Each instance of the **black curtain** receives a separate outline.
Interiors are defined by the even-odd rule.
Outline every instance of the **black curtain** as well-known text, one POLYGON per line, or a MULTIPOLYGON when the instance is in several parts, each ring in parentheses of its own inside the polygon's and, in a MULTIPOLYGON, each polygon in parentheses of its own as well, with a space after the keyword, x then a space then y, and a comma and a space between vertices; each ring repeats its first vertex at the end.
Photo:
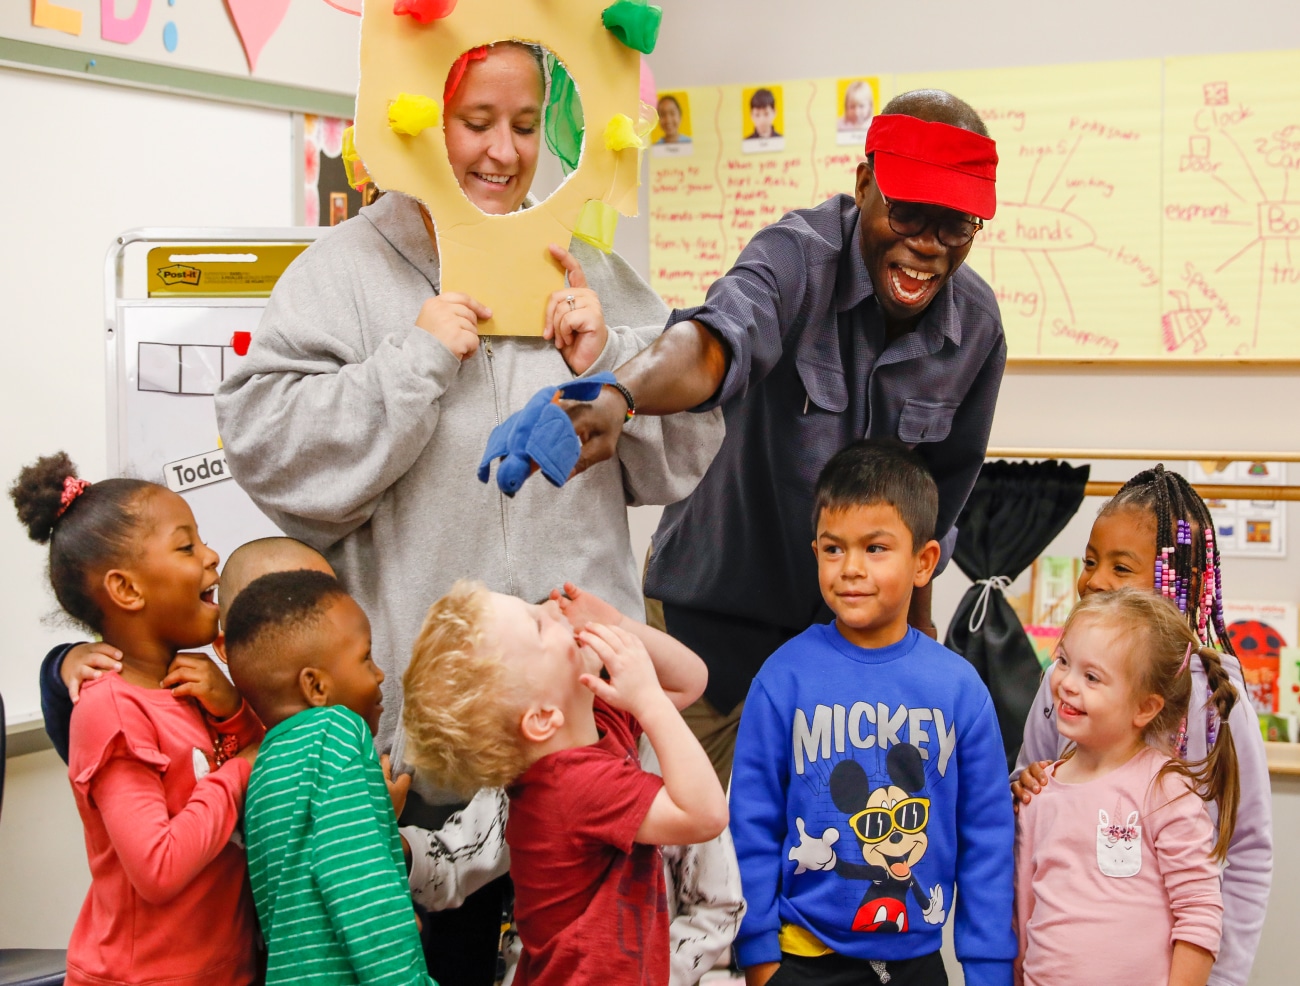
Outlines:
POLYGON ((1024 723, 1040 681, 1040 665, 1022 625, 1001 591, 1044 551, 1082 504, 1090 468, 1051 460, 1042 462, 986 462, 957 523, 959 531, 953 558, 961 570, 976 583, 964 595, 951 621, 945 644, 971 662, 990 690, 998 719, 1009 769, 1014 765, 1022 740, 1024 723))

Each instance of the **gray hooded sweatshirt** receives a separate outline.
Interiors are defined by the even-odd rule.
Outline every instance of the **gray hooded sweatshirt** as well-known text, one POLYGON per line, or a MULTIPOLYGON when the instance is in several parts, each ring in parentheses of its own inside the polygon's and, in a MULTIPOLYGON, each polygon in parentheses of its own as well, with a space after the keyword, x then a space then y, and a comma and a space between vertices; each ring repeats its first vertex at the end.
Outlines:
MULTIPOLYGON (((538 337, 484 337, 479 350, 461 364, 436 338, 414 325, 422 304, 439 288, 439 265, 414 199, 391 192, 317 241, 289 267, 276 286, 246 358, 215 398, 219 427, 232 474, 262 510, 288 534, 322 550, 371 620, 374 658, 385 673, 385 708, 377 739, 381 750, 392 744, 401 708, 401 677, 427 608, 460 577, 481 578, 491 589, 538 602, 567 579, 601 596, 627 615, 642 618, 643 601, 629 538, 626 505, 672 503, 690 494, 721 444, 725 426, 718 412, 635 418, 625 430, 616 455, 557 489, 535 474, 512 500, 475 476, 491 430, 542 388, 575 378, 553 344, 538 337)), ((576 242, 570 246, 600 299, 610 328, 607 346, 586 374, 615 369, 661 334, 668 314, 662 301, 622 259, 576 242)))

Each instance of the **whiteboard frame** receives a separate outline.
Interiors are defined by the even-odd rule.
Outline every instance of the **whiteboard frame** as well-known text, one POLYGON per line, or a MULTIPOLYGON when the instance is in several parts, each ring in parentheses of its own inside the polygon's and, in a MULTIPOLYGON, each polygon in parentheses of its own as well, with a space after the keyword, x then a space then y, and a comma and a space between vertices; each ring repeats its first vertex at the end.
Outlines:
MULTIPOLYGON (((312 243, 330 227, 304 227, 280 228, 218 228, 196 229, 164 227, 141 227, 127 230, 114 239, 106 254, 104 272, 104 301, 106 397, 107 464, 110 475, 119 475, 122 468, 122 451, 120 441, 125 410, 125 395, 122 390, 121 369, 118 350, 119 305, 126 301, 136 305, 149 302, 147 297, 126 297, 125 292, 126 250, 135 245, 171 245, 190 250, 234 244, 279 243, 312 243)), ((172 298, 164 299, 168 307, 208 307, 215 301, 233 302, 240 299, 205 296, 188 300, 172 298)))

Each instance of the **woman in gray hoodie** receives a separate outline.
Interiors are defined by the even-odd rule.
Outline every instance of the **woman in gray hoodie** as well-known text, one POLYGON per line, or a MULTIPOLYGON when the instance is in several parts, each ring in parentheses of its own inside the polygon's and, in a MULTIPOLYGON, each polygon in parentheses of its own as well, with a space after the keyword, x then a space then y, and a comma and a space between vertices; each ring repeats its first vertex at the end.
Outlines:
MULTIPOLYGON (((492 428, 541 388, 619 366, 660 334, 668 316, 664 304, 622 259, 576 242, 558 255, 570 270, 570 287, 550 300, 550 337, 478 337, 481 303, 441 283, 437 243, 428 212, 413 198, 391 191, 318 240, 280 278, 241 368, 224 382, 216 399, 219 428, 234 477, 283 531, 321 550, 371 619, 373 657, 386 673, 384 711, 375 742, 386 751, 399 739, 402 676, 427 607, 461 577, 476 577, 501 592, 538 600, 568 580, 592 589, 632 618, 643 615, 643 600, 628 533, 627 505, 676 502, 693 490, 722 441, 724 426, 719 412, 630 421, 617 458, 585 472, 558 490, 529 482, 511 499, 475 475, 492 428)), ((545 85, 538 49, 509 41, 470 53, 457 65, 464 73, 445 102, 445 142, 453 171, 469 200, 490 215, 525 207, 540 148, 545 85)), ((403 820, 411 851, 411 885, 425 907, 455 907, 509 867, 501 838, 505 808, 501 791, 485 791, 443 825, 457 804, 416 780, 403 820)), ((496 884, 476 895, 469 913, 428 923, 430 969, 444 986, 471 986, 494 979, 501 898, 496 884)))
MULTIPOLYGON (((542 387, 617 367, 661 333, 668 314, 662 301, 621 258, 575 241, 570 248, 589 286, 557 312, 601 306, 603 332, 561 338, 479 336, 472 330, 479 302, 441 286, 437 246, 427 214, 416 200, 392 191, 317 241, 280 278, 241 368, 224 382, 216 399, 220 431, 233 475, 281 529, 323 552, 372 621, 374 658, 386 672, 384 713, 377 739, 381 749, 391 745, 401 708, 401 677, 426 609, 460 577, 476 577, 500 592, 537 600, 568 580, 589 588, 633 618, 644 612, 638 573, 628 537, 627 505, 674 502, 692 491, 722 440, 723 422, 716 413, 630 421, 617 458, 587 471, 559 490, 528 482, 511 500, 474 477, 491 429, 542 387)), ((544 82, 534 48, 505 42, 470 60, 446 107, 446 142, 452 167, 468 198, 486 212, 505 213, 525 205, 541 140, 544 82)))

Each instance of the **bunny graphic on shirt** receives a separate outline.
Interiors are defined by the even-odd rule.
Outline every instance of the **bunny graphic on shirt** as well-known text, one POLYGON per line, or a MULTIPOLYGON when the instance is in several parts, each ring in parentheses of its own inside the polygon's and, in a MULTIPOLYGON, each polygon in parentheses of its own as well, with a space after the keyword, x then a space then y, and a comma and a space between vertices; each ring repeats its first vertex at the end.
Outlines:
POLYGON ((1099 822, 1097 829, 1096 852, 1099 869, 1104 875, 1112 877, 1131 877, 1140 873, 1142 862, 1142 831, 1137 810, 1130 812, 1123 824, 1112 823, 1105 809, 1098 809, 1099 822))

